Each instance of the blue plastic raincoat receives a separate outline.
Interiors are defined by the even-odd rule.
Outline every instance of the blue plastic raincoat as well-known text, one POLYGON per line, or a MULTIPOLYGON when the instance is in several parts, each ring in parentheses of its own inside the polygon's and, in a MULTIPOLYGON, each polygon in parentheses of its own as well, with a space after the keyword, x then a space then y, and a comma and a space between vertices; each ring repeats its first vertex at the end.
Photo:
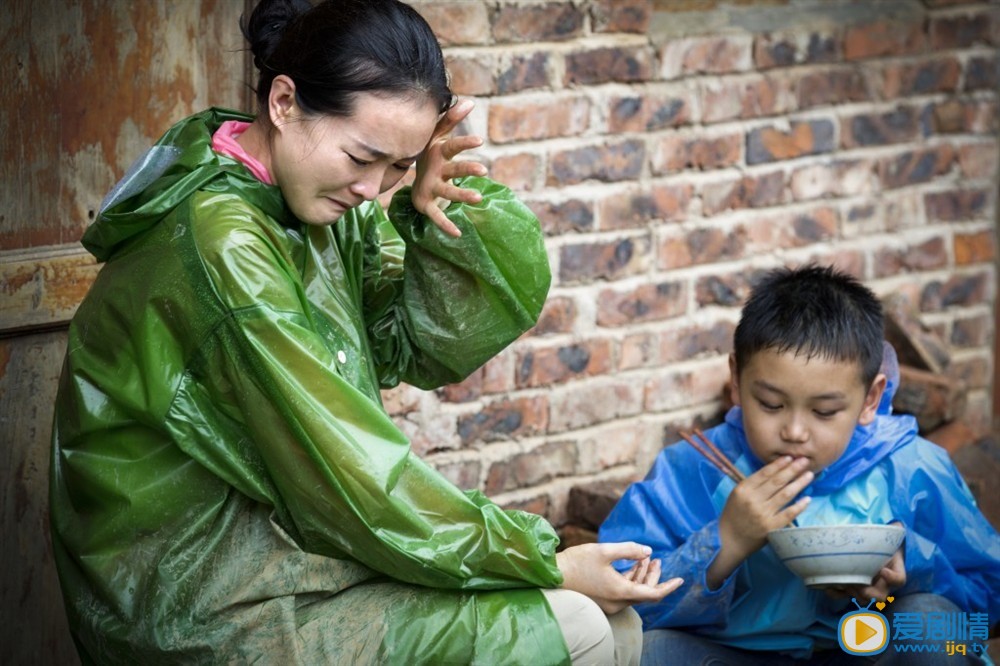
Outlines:
MULTIPOLYGON (((735 484, 685 441, 664 448, 644 480, 630 486, 599 530, 599 541, 635 540, 653 547, 653 557, 661 558, 665 575, 684 577, 685 585, 659 603, 636 606, 646 629, 682 627, 730 646, 751 650, 781 651, 805 658, 815 649, 837 646, 836 628, 846 609, 844 601, 831 600, 823 591, 811 590, 781 563, 768 545, 749 557, 716 591, 707 588, 706 571, 720 549, 718 518, 735 484)), ((918 436, 914 417, 888 414, 894 383, 890 383, 874 423, 857 427, 844 455, 820 474, 805 491, 813 500, 797 520, 799 525, 902 522, 907 528, 904 550, 907 584, 898 593, 932 592, 944 596, 968 612, 987 612, 992 623, 1000 617, 1000 537, 977 508, 969 489, 943 449, 918 436)), ((704 433, 747 475, 763 467, 747 444, 740 407, 728 411, 724 423, 704 433)))
POLYGON ((480 205, 454 204, 445 212, 464 234, 458 239, 447 237, 412 208, 408 189, 396 194, 387 214, 376 202, 350 211, 332 226, 303 226, 286 208, 279 188, 260 183, 241 163, 211 151, 211 135, 224 120, 251 118, 215 108, 173 127, 112 193, 82 242, 105 264, 72 323, 55 412, 50 497, 53 546, 71 628, 83 662, 109 664, 203 663, 360 664, 565 663, 568 658, 561 632, 539 588, 560 586, 554 529, 536 514, 503 510, 478 492, 462 492, 417 457, 381 405, 379 389, 404 381, 426 388, 460 380, 534 324, 551 279, 539 222, 505 187, 483 178, 460 183, 484 194, 480 205))

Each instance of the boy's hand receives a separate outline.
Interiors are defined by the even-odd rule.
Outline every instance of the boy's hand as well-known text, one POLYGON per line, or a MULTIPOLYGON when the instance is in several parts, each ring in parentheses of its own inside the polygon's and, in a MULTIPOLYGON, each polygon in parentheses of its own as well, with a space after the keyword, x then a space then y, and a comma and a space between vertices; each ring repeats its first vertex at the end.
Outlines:
POLYGON ((709 587, 715 589, 750 555, 765 545, 768 531, 788 526, 807 506, 810 498, 804 497, 793 504, 788 505, 813 479, 813 473, 807 470, 809 459, 785 456, 767 465, 738 484, 728 498, 719 521, 720 551, 707 572, 709 587))
POLYGON ((904 554, 904 547, 897 550, 889 561, 874 578, 871 584, 867 586, 859 585, 829 587, 825 589, 826 594, 833 598, 854 598, 859 601, 874 598, 878 600, 885 600, 895 590, 904 586, 907 578, 905 569, 904 554))
POLYGON ((477 191, 456 187, 451 181, 455 178, 472 175, 485 176, 487 171, 485 166, 477 162, 467 160, 451 161, 462 152, 482 145, 482 139, 477 136, 448 137, 450 133, 471 111, 474 105, 470 100, 464 100, 451 108, 441 117, 428 144, 416 165, 416 175, 411 192, 411 200, 416 210, 430 218, 445 233, 457 237, 461 235, 459 230, 445 215, 439 202, 460 201, 471 204, 478 203, 482 197, 477 191))

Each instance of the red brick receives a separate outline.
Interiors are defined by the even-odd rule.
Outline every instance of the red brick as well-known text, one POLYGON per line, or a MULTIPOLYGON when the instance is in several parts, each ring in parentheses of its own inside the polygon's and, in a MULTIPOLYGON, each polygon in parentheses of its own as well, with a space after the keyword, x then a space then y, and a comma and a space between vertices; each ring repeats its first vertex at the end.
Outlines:
POLYGON ((689 247, 684 232, 675 231, 671 233, 661 236, 657 249, 657 267, 664 270, 670 270, 687 267, 693 264, 689 247))
POLYGON ((490 466, 484 492, 489 495, 538 485, 549 481, 554 478, 571 475, 575 471, 576 448, 572 441, 556 441, 543 444, 528 452, 517 454, 509 458, 495 462, 490 466))
POLYGON ((804 156, 831 152, 835 149, 834 126, 832 121, 825 119, 806 121, 794 121, 790 123, 787 130, 778 126, 760 127, 752 130, 747 136, 747 147, 746 158, 747 164, 754 164, 791 159, 804 156))
POLYGON ((529 141, 564 136, 576 136, 588 128, 591 103, 584 97, 574 97, 561 100, 558 104, 551 101, 532 103, 521 101, 491 104, 488 119, 488 132, 490 140, 499 144, 517 141, 529 141))
POLYGON ((915 184, 928 182, 950 171, 954 162, 954 151, 950 145, 945 144, 928 149, 908 151, 896 156, 884 158, 880 160, 878 169, 880 178, 886 189, 902 187, 915 184))
POLYGON ((391 389, 385 389, 381 391, 381 398, 385 409, 387 413, 393 416, 405 415, 419 409, 420 407, 422 392, 414 387, 405 384, 401 384, 391 389))
POLYGON ((612 346, 608 339, 596 339, 558 347, 539 347, 524 350, 518 355, 516 383, 517 388, 533 388, 567 382, 576 378, 608 373, 612 368, 611 356, 612 346))
POLYGON ((848 102, 869 101, 872 96, 865 78, 861 72, 854 68, 848 69, 838 68, 812 72, 802 75, 798 80, 796 85, 797 103, 800 109, 841 104, 848 102))
POLYGON ((699 37, 674 40, 667 43, 660 49, 661 76, 666 79, 675 78, 683 74, 707 73, 718 74, 748 71, 752 68, 752 37, 740 35, 699 37))
POLYGON ((619 344, 617 370, 626 370, 651 366, 660 362, 658 353, 657 336, 652 332, 640 332, 626 335, 619 344))
POLYGON ((926 212, 929 220, 942 221, 957 221, 974 219, 982 217, 987 208, 988 200, 986 190, 958 190, 930 193, 926 194, 924 199, 926 212))
POLYGON ((791 88, 791 82, 788 78, 769 75, 739 80, 725 79, 707 82, 702 85, 702 122, 709 123, 728 120, 754 118, 786 113, 795 110, 796 100, 791 88))
POLYGON ((552 2, 537 5, 521 6, 503 3, 493 20, 493 35, 497 42, 511 42, 515 43, 557 41, 564 41, 582 36, 584 24, 584 15, 580 9, 570 2, 552 2))
POLYGON ((482 394, 483 370, 481 367, 461 382, 445 386, 437 390, 438 395, 445 401, 453 403, 458 403, 469 402, 478 399, 482 394))
POLYGON ((691 200, 693 188, 691 184, 663 184, 640 190, 630 190, 612 195, 597 203, 601 229, 618 229, 644 227, 654 220, 669 221, 678 221, 686 219, 689 205, 691 200))
POLYGON ((514 369, 515 355, 512 348, 508 348, 488 361, 482 368, 482 393, 487 394, 506 393, 514 389, 514 369))
POLYGON ((553 187, 579 183, 591 179, 607 182, 635 180, 640 176, 645 158, 645 145, 643 141, 629 139, 561 151, 550 156, 546 184, 553 187))
POLYGON ((500 498, 497 498, 498 505, 505 510, 516 511, 521 511, 542 516, 555 524, 559 524, 551 516, 552 509, 550 497, 544 493, 527 498, 513 499, 505 501, 500 498))
POLYGON ((602 289, 597 302, 597 326, 620 327, 640 322, 664 320, 685 314, 687 307, 687 291, 682 281, 671 281, 652 284, 642 284, 634 289, 625 291, 613 289, 602 289))
POLYGON ((482 3, 473 3, 462 1, 421 3, 413 7, 421 14, 431 27, 443 47, 458 45, 473 45, 489 43, 490 21, 486 5, 482 3))
POLYGON ((623 33, 646 34, 652 17, 652 0, 596 0, 591 7, 593 30, 598 33, 623 33))
POLYGON ((413 452, 422 457, 436 452, 460 449, 461 443, 456 434, 456 416, 452 414, 430 413, 425 412, 415 413, 403 419, 395 419, 397 425, 408 438, 413 452))
POLYGON ((991 343, 992 325, 992 314, 982 314, 956 318, 952 326, 952 330, 949 342, 954 348, 967 349, 980 347, 985 347, 991 343))
POLYGON ((728 321, 719 321, 714 323, 710 327, 698 326, 689 326, 667 331, 661 334, 659 345, 660 349, 659 356, 662 363, 672 363, 707 357, 722 355, 727 356, 732 350, 732 342, 736 323, 728 321))
POLYGON ((550 433, 555 433, 592 426, 623 417, 638 415, 642 411, 643 391, 638 382, 624 378, 605 377, 586 382, 579 382, 558 387, 552 392, 551 407, 550 433))
POLYGON ((546 301, 541 315, 536 325, 531 331, 532 335, 542 336, 546 335, 572 332, 578 316, 578 309, 575 300, 569 297, 559 296, 550 296, 546 301))
POLYGON ((715 305, 734 307, 740 306, 749 294, 750 286, 747 275, 741 272, 725 274, 719 271, 714 274, 699 277, 696 282, 695 289, 695 299, 699 307, 715 305))
POLYGON ((953 378, 962 381, 971 389, 983 389, 991 386, 993 379, 993 367, 995 362, 986 357, 978 355, 968 356, 964 355, 953 360, 948 369, 948 375, 953 378))
POLYGON ((880 92, 884 99, 955 91, 961 74, 961 65, 956 58, 950 57, 916 63, 889 63, 883 68, 884 82, 880 92))
POLYGON ((704 170, 719 169, 735 165, 740 161, 743 136, 737 132, 714 136, 671 134, 658 141, 651 165, 655 176, 691 168, 704 170))
POLYGON ((808 34, 802 33, 765 33, 756 37, 754 43, 754 60, 758 68, 786 67, 794 64, 834 62, 839 61, 841 48, 838 36, 834 34, 813 32, 808 34))
POLYGON ((715 361, 704 363, 696 370, 679 370, 667 369, 646 382, 645 389, 644 409, 648 412, 672 411, 720 399, 726 382, 729 378, 728 360, 724 357, 715 361))
POLYGON ((688 123, 690 119, 691 102, 687 93, 681 90, 675 93, 632 95, 625 97, 615 97, 610 100, 608 115, 608 131, 614 133, 655 131, 688 123))
POLYGON ((486 96, 495 94, 498 90, 494 72, 495 64, 490 56, 478 53, 474 56, 459 56, 451 54, 446 55, 446 64, 450 77, 450 84, 453 92, 458 95, 475 96, 486 96))
POLYGON ((854 60, 887 56, 913 55, 924 50, 926 43, 922 22, 905 23, 894 20, 885 20, 847 28, 844 39, 844 56, 846 60, 854 60))
POLYGON ((984 90, 989 91, 996 91, 1000 84, 1000 56, 992 55, 988 57, 977 56, 969 58, 965 70, 965 78, 963 88, 966 91, 984 90))
POLYGON ((976 45, 988 45, 991 41, 992 27, 989 15, 984 13, 955 16, 945 16, 931 19, 929 28, 931 45, 934 50, 959 49, 966 49, 976 45))
POLYGON ((593 242, 563 245, 560 249, 559 277, 562 283, 589 282, 600 279, 613 279, 641 273, 648 268, 650 247, 648 238, 642 237, 599 242, 593 242))
POLYGON ((461 489, 466 490, 480 489, 480 483, 481 465, 478 460, 465 460, 433 464, 436 470, 455 485, 461 489))
POLYGON ((922 312, 939 312, 947 308, 978 305, 986 303, 992 294, 993 281, 987 273, 976 273, 955 275, 944 281, 933 281, 925 286, 920 296, 920 308, 922 312))
POLYGON ((565 73, 563 82, 565 86, 584 85, 591 85, 610 82, 619 83, 641 82, 651 80, 654 75, 655 56, 651 48, 646 46, 632 47, 600 47, 565 55, 565 73))
POLYGON ((998 160, 1000 153, 996 141, 991 139, 986 141, 963 145, 958 148, 957 159, 963 176, 970 179, 987 178, 995 178, 998 172, 998 160))
POLYGON ((892 111, 881 113, 861 113, 843 120, 841 126, 841 143, 843 147, 850 148, 912 142, 917 140, 921 133, 921 125, 919 113, 913 107, 898 107, 892 111))
POLYGON ((503 61, 497 78, 496 87, 499 94, 509 94, 522 91, 550 87, 551 83, 549 75, 550 63, 550 54, 546 52, 537 52, 525 55, 517 55, 503 61))
POLYGON ((778 205, 785 200, 784 194, 786 177, 784 171, 773 171, 765 174, 750 175, 702 184, 701 188, 702 212, 704 216, 711 216, 724 211, 778 205))
POLYGON ((803 247, 814 243, 829 241, 836 237, 839 224, 839 214, 835 208, 823 207, 806 211, 778 216, 774 215, 751 219, 746 224, 748 236, 747 252, 761 253, 794 247, 803 247))
MULTIPOLYGON (((689 231, 682 240, 686 245, 684 255, 687 259, 685 265, 707 264, 740 258, 745 255, 746 237, 743 229, 728 230, 717 228, 702 228, 689 231)), ((665 259, 669 259, 677 250, 669 247, 661 255, 661 260, 658 265, 665 270, 675 267, 666 264, 665 259)))
POLYGON ((490 177, 504 184, 516 192, 529 192, 534 190, 541 176, 542 168, 542 159, 537 155, 526 153, 517 153, 506 155, 497 156, 489 166, 490 177))
POLYGON ((954 244, 954 256, 956 265, 961 266, 993 262, 996 257, 996 233, 990 229, 978 232, 964 233, 956 233, 953 240, 954 244))
POLYGON ((873 161, 865 159, 838 159, 833 161, 803 166, 793 171, 790 180, 790 188, 794 200, 803 201, 835 196, 840 197, 870 194, 877 189, 876 165, 873 161))
POLYGON ((947 266, 948 260, 948 253, 943 238, 938 236, 927 240, 919 244, 881 248, 875 252, 873 261, 875 276, 879 278, 894 276, 906 273, 939 269, 947 266))
POLYGON ((570 199, 562 202, 538 201, 528 201, 529 206, 538 218, 546 235, 560 235, 568 232, 593 230, 595 217, 592 204, 578 199, 570 199))
POLYGON ((457 424, 457 432, 463 444, 467 445, 477 442, 489 442, 537 435, 545 432, 548 426, 549 412, 548 400, 544 395, 524 398, 500 399, 486 405, 478 412, 460 417, 457 424))

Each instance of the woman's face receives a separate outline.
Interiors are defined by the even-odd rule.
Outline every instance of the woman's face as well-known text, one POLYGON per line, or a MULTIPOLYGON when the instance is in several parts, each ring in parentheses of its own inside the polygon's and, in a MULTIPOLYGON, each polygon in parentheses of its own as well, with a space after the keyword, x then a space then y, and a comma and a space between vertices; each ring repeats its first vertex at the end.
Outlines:
POLYGON ((438 121, 438 112, 428 97, 405 97, 358 93, 354 113, 351 117, 305 116, 292 94, 272 99, 271 110, 274 129, 270 147, 270 172, 292 212, 305 224, 326 225, 336 222, 347 210, 376 197, 396 184, 415 162, 429 142, 438 121))

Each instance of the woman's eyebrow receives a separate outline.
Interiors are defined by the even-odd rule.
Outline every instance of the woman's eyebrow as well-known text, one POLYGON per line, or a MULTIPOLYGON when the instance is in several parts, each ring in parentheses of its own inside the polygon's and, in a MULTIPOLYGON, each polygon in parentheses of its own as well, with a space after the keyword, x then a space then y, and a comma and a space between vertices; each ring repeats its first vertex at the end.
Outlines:
MULTIPOLYGON (((367 144, 363 141, 355 140, 360 149, 366 151, 371 156, 376 159, 385 159, 391 157, 391 156, 384 152, 367 144)), ((395 161, 415 161, 419 158, 419 154, 414 156, 400 158, 395 161)))

